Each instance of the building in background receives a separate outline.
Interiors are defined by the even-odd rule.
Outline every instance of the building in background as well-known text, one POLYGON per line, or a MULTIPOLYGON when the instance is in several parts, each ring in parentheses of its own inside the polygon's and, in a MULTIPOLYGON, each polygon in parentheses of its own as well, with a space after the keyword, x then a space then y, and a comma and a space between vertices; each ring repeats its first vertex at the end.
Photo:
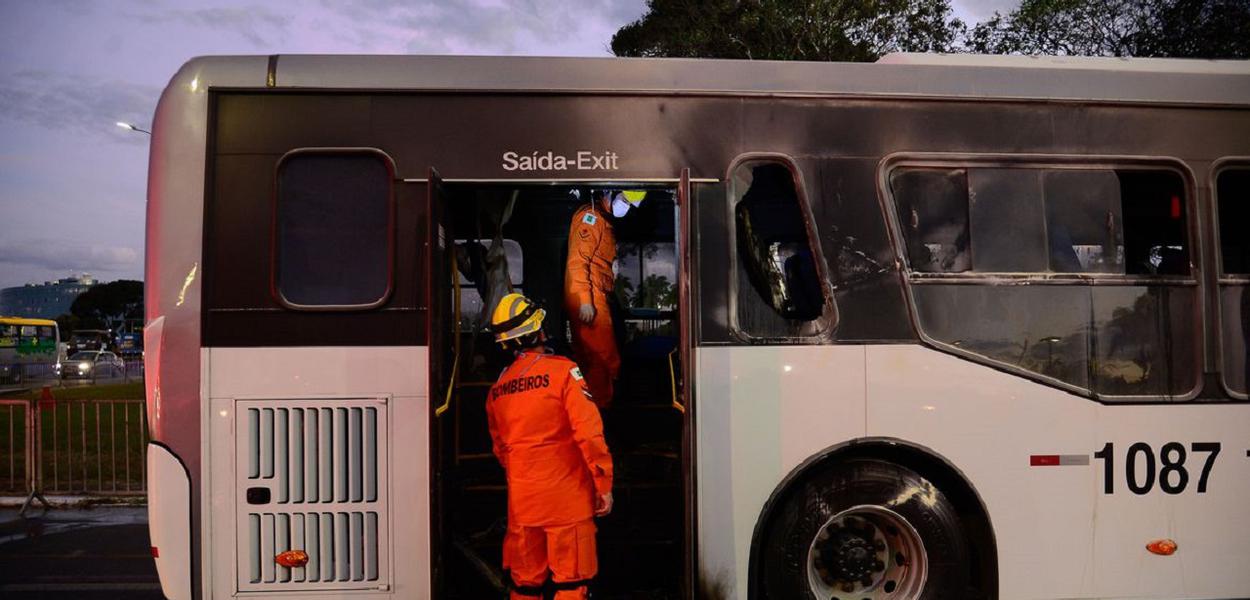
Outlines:
POLYGON ((62 314, 69 313, 74 300, 81 294, 97 283, 89 274, 84 274, 38 284, 29 284, 22 286, 0 289, 0 314, 10 316, 53 319, 62 314))

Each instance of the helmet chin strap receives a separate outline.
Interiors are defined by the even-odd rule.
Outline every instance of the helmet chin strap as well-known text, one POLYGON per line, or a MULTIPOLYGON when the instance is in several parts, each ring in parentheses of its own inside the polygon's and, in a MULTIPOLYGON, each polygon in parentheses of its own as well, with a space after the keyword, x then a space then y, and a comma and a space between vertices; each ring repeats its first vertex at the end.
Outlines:
POLYGON ((501 346, 505 349, 511 349, 518 352, 529 350, 542 347, 546 341, 545 333, 542 329, 533 333, 501 342, 501 346))

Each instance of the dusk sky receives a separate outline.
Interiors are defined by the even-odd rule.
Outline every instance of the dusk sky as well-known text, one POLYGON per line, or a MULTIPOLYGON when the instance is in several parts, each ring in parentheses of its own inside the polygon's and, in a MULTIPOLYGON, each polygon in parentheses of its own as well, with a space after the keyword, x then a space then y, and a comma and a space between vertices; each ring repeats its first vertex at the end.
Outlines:
MULTIPOLYGON (((121 129, 114 122, 126 121, 148 129, 162 87, 191 56, 218 54, 348 53, 359 54, 461 54, 607 56, 612 33, 645 13, 645 0, 312 0, 299 2, 127 0, 89 2, 74 0, 0 0, 0 287, 46 281, 85 271, 104 281, 142 278, 148 135, 121 129)), ((955 3, 957 14, 969 22, 1015 5, 1009 0, 965 0, 955 3)))

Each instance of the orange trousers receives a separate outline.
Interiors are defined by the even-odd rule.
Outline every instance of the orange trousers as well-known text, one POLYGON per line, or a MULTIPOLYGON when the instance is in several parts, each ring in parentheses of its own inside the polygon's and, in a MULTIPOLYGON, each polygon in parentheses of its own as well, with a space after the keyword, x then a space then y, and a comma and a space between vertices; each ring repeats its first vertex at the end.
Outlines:
POLYGON ((596 293, 593 304, 596 314, 590 325, 583 322, 578 317, 579 306, 568 307, 573 346, 576 361, 582 371, 594 402, 600 408, 605 408, 611 405, 614 392, 614 382, 619 373, 621 361, 617 346, 612 311, 604 294, 596 293))
POLYGON ((591 519, 570 525, 538 527, 509 526, 504 540, 503 553, 504 568, 510 571, 514 587, 509 597, 513 600, 532 600, 541 594, 540 590, 550 571, 552 581, 558 584, 574 584, 569 586, 558 586, 555 600, 584 600, 589 597, 586 585, 575 585, 591 579, 597 574, 596 527, 591 519))

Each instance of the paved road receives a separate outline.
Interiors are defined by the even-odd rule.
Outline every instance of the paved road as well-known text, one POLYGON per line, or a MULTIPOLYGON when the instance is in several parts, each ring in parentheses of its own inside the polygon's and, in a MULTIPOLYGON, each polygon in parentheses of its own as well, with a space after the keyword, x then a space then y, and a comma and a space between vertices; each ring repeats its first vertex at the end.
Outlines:
POLYGON ((18 518, 16 509, 0 508, 0 598, 7 600, 97 600, 112 599, 135 600, 162 599, 150 551, 145 507, 100 507, 88 510, 53 510, 41 516, 34 510, 31 518, 18 518))

